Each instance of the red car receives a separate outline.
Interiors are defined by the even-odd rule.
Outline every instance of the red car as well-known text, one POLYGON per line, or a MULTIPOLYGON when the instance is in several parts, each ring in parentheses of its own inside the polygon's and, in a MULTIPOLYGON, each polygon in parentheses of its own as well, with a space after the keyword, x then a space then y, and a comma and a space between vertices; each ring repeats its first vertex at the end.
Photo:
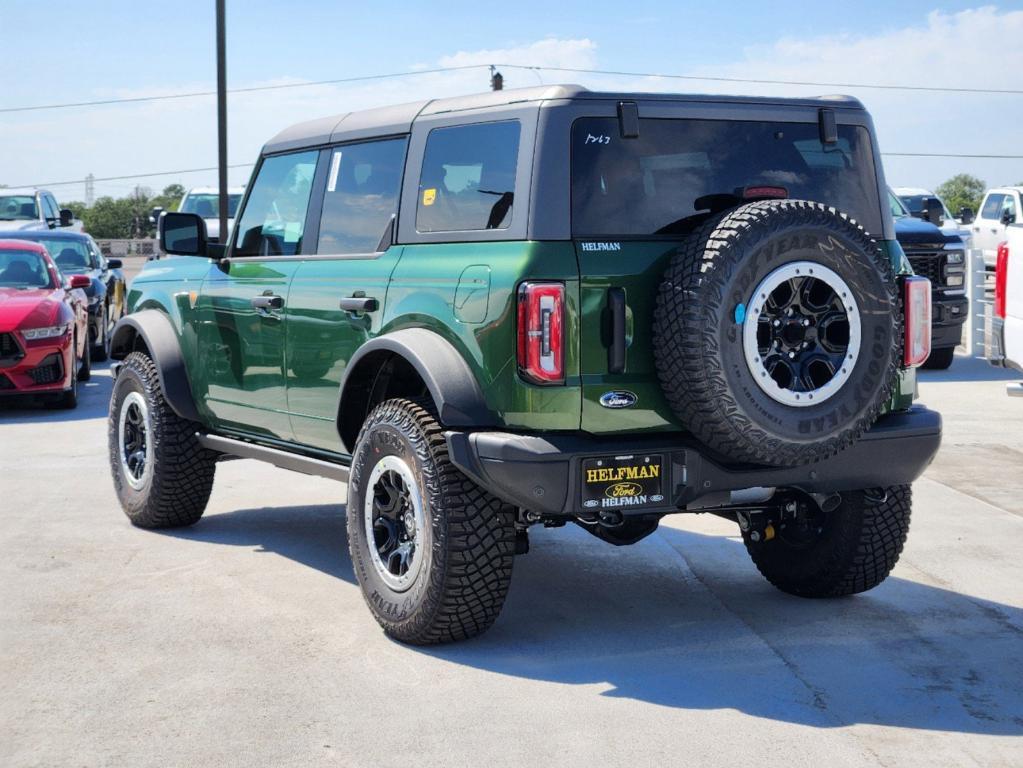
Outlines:
POLYGON ((0 240, 0 397, 11 395, 45 395, 57 407, 74 408, 77 404, 77 384, 89 378, 90 370, 87 300, 84 290, 90 283, 87 275, 63 276, 41 244, 18 240, 0 240))

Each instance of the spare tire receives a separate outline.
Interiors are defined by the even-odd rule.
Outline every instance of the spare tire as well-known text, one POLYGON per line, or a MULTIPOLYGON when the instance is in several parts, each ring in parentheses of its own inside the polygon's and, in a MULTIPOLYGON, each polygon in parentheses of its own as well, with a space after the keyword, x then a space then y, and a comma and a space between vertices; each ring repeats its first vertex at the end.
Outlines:
POLYGON ((781 466, 797 466, 827 458, 849 446, 868 429, 889 397, 901 356, 901 314, 892 268, 886 255, 857 223, 833 208, 808 201, 777 200, 748 203, 707 221, 674 255, 658 294, 654 322, 655 359, 661 387, 675 416, 702 442, 725 459, 781 466))

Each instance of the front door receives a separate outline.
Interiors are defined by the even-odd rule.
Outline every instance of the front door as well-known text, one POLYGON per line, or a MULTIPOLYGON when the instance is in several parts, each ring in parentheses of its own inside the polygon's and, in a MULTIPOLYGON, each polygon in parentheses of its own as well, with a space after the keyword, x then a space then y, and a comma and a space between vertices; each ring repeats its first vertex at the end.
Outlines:
POLYGON ((317 231, 316 257, 303 262, 293 278, 287 312, 287 398, 295 440, 310 447, 333 452, 343 451, 336 424, 340 384, 348 362, 359 347, 380 330, 389 279, 401 255, 402 247, 391 245, 392 217, 396 215, 407 141, 403 138, 346 144, 323 151, 322 164, 328 169, 317 231))
POLYGON ((249 194, 229 259, 211 266, 198 296, 199 388, 205 390, 205 400, 220 429, 284 441, 292 439, 285 386, 285 353, 286 311, 290 286, 302 253, 302 238, 318 151, 309 151, 264 158, 249 194))

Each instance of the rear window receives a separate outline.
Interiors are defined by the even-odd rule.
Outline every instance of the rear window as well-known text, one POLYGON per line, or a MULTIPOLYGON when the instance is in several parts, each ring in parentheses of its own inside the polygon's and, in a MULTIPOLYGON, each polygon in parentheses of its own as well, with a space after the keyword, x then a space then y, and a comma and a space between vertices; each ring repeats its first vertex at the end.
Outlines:
POLYGON ((811 200, 832 205, 858 220, 869 232, 881 233, 880 207, 869 134, 863 127, 839 126, 839 142, 828 145, 820 143, 818 123, 780 123, 711 120, 641 119, 639 138, 621 139, 616 118, 582 118, 574 122, 572 141, 572 207, 574 235, 581 237, 675 235, 688 233, 713 212, 740 202, 735 193, 748 185, 784 187, 789 198, 811 200))
POLYGON ((416 227, 419 232, 465 231, 508 228, 512 218, 520 129, 518 120, 433 129, 428 136, 420 180, 416 227))

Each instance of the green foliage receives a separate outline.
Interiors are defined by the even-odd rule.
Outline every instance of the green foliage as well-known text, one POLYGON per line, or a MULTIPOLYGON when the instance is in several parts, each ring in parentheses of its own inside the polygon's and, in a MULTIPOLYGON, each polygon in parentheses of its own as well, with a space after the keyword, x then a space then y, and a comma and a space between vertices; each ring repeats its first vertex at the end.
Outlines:
POLYGON ((957 216, 959 211, 962 207, 967 207, 977 213, 986 188, 985 181, 969 174, 958 174, 944 182, 935 190, 936 194, 941 197, 950 211, 957 216))
POLYGON ((186 190, 181 184, 170 184, 160 194, 154 197, 146 187, 137 187, 131 195, 122 198, 104 197, 97 199, 91 208, 79 201, 65 202, 63 206, 71 209, 75 217, 82 220, 85 230, 95 238, 108 239, 155 237, 155 225, 148 220, 152 209, 159 206, 174 212, 186 190))

